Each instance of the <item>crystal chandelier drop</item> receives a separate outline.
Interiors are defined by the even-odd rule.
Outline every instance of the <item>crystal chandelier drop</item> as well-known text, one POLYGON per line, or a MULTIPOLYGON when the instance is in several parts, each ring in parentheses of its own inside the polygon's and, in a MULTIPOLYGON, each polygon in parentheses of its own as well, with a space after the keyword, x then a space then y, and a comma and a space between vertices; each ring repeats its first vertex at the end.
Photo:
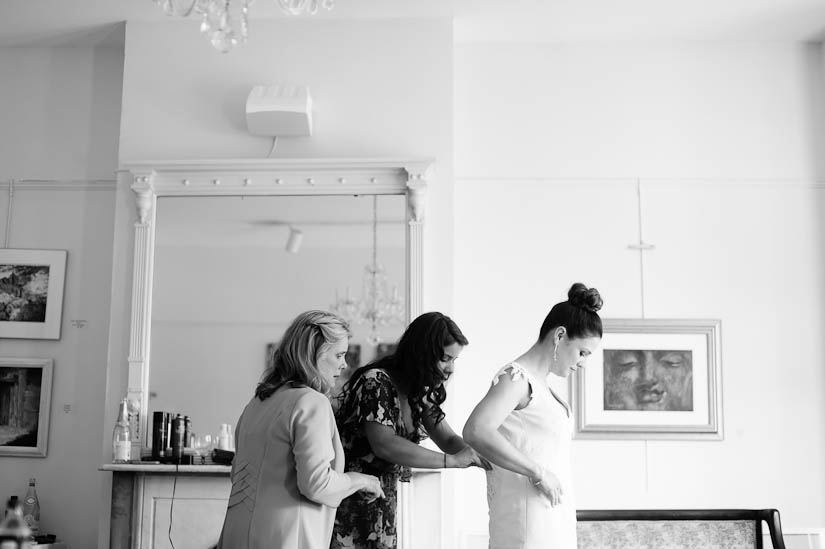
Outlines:
MULTIPOLYGON (((167 15, 185 17, 195 14, 201 17, 200 31, 208 35, 212 44, 219 52, 226 53, 234 47, 245 43, 248 38, 248 12, 253 0, 153 0, 156 4, 161 5, 167 15), (239 22, 236 27, 235 20, 239 22)), ((334 0, 274 0, 284 13, 291 15, 316 14, 320 6, 327 10, 331 10, 334 6, 334 0)))
POLYGON ((374 346, 381 342, 381 338, 378 332, 378 327, 393 324, 402 324, 405 320, 405 305, 399 294, 397 286, 394 286, 392 292, 388 292, 388 285, 385 269, 377 260, 377 195, 373 195, 372 243, 372 262, 365 266, 361 297, 357 300, 352 297, 349 286, 347 287, 345 296, 340 298, 336 289, 336 301, 330 306, 331 310, 351 322, 359 325, 368 324, 370 328, 370 332, 366 339, 369 344, 374 346))

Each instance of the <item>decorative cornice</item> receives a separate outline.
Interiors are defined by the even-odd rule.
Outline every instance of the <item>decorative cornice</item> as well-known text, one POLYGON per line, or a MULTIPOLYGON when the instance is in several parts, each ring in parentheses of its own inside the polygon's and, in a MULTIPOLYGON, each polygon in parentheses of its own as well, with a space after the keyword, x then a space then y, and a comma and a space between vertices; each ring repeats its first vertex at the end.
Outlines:
POLYGON ((270 159, 237 159, 166 162, 144 162, 125 164, 122 170, 132 174, 137 184, 147 184, 157 196, 285 195, 318 194, 396 194, 406 192, 405 186, 413 173, 415 177, 423 178, 433 161, 428 159, 270 159))

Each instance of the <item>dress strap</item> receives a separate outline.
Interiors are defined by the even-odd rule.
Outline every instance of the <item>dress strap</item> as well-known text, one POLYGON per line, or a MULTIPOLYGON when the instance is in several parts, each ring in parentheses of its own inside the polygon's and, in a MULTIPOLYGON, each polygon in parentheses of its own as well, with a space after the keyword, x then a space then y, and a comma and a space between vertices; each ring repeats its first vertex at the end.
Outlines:
POLYGON ((510 375, 511 380, 516 381, 520 379, 524 379, 532 386, 533 378, 529 371, 516 362, 513 361, 508 363, 497 372, 492 381, 492 385, 496 385, 501 377, 506 374, 510 375))
MULTIPOLYGON (((492 384, 496 385, 501 377, 506 374, 510 376, 511 380, 516 381, 520 379, 525 379, 530 387, 531 393, 537 389, 550 395, 563 409, 569 418, 571 412, 568 404, 555 393, 546 382, 541 382, 528 370, 515 361, 511 361, 504 366, 498 371, 493 379, 492 384)), ((532 393, 529 398, 532 400, 532 393)))

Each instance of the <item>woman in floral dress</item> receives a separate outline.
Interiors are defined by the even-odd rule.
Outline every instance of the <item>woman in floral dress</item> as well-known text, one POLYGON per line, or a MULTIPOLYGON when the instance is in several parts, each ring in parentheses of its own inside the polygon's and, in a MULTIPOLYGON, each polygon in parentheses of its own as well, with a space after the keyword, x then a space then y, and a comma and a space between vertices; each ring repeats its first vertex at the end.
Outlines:
POLYGON ((380 478, 385 498, 369 502, 357 496, 344 499, 337 511, 331 544, 331 549, 395 549, 397 545, 396 515, 397 507, 397 483, 409 481, 411 467, 432 469, 477 466, 488 468, 489 464, 464 442, 450 427, 441 408, 446 398, 445 384, 454 370, 455 362, 467 341, 456 324, 447 316, 437 312, 422 314, 412 322, 399 340, 395 353, 356 370, 340 394, 336 418, 346 457, 345 470, 374 475, 380 478), (443 453, 421 447, 418 443, 429 436, 443 453))

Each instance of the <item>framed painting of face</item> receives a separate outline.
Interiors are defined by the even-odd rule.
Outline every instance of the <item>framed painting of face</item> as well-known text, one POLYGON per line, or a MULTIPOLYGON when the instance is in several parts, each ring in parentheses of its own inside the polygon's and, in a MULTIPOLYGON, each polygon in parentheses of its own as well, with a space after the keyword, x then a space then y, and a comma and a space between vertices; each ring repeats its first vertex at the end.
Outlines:
POLYGON ((576 414, 576 438, 709 438, 722 439, 720 368, 720 322, 716 320, 604 320, 604 334, 600 351, 591 358, 587 367, 578 371, 575 381, 574 397, 576 414))

